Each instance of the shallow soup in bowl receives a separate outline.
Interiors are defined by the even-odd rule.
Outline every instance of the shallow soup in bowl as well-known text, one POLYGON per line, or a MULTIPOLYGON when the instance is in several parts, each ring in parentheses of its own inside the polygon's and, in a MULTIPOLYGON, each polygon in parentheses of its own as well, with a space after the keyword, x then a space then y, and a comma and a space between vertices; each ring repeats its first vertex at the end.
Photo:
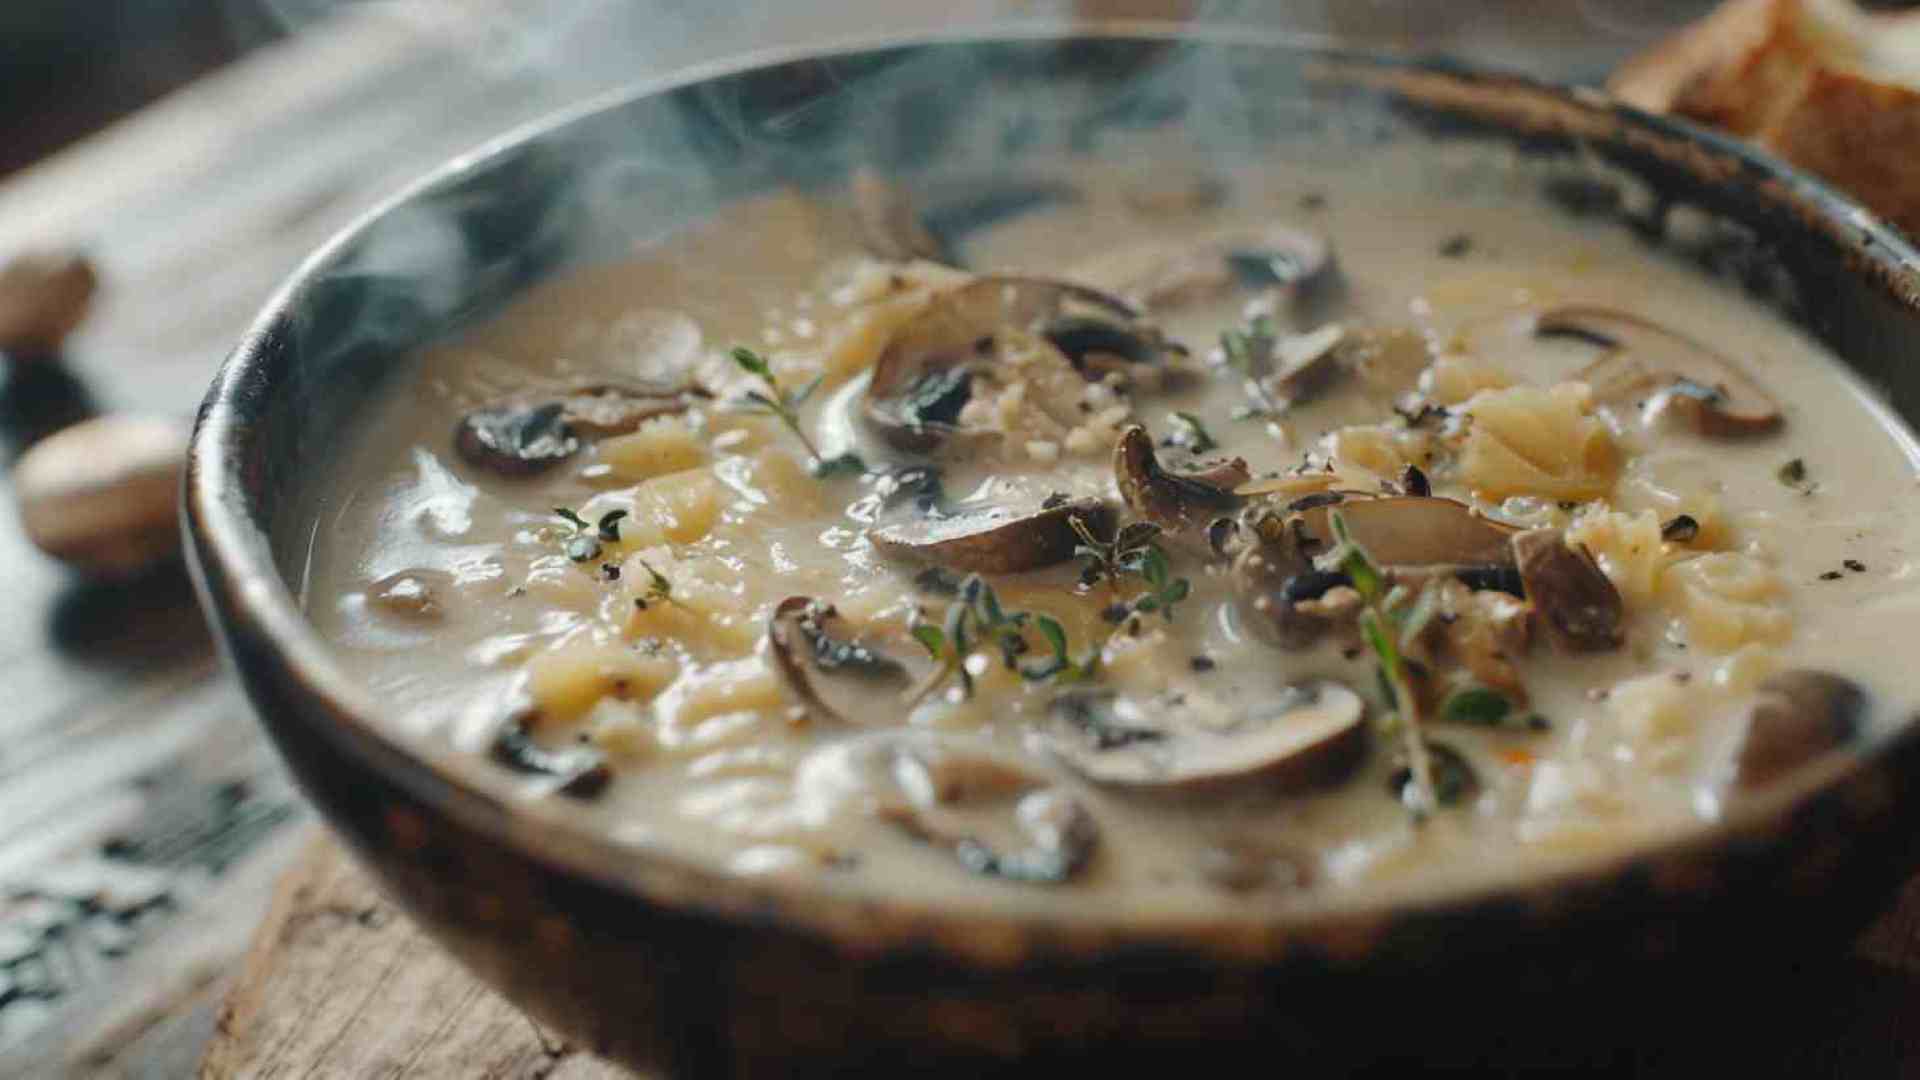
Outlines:
POLYGON ((1920 703, 1920 671, 1895 648, 1920 606, 1913 570, 1915 447, 1908 427, 1816 338, 1677 252, 1711 247, 1712 223, 1668 212, 1664 246, 1621 226, 1613 190, 1514 159, 1447 161, 1422 143, 1380 145, 1336 166, 1304 159, 1193 166, 1165 136, 1139 136, 1126 154, 1024 161, 1018 182, 971 202, 967 229, 944 228, 907 183, 870 169, 834 191, 765 191, 610 261, 561 275, 399 367, 312 486, 302 606, 342 663, 377 698, 385 732, 490 791, 639 853, 924 908, 1150 925, 1468 895, 1613 858, 1714 827, 1746 802, 1817 780, 1920 703))

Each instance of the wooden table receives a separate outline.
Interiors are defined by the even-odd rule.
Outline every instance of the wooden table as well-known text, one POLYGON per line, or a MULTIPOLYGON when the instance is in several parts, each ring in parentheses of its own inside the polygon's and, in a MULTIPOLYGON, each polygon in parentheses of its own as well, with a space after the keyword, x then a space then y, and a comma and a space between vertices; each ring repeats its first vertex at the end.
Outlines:
MULTIPOLYGON (((184 578, 177 569, 128 586, 87 585, 37 555, 22 538, 7 501, 0 523, 0 590, 13 614, 0 623, 0 685, 12 707, 0 712, 0 1076, 74 1073, 173 1076, 191 1072, 219 1019, 214 1073, 252 1076, 292 1066, 345 1076, 385 1074, 595 1075, 591 1061, 549 1053, 552 1044, 428 947, 323 845, 300 866, 246 967, 237 964, 282 872, 313 844, 317 826, 259 735, 233 682, 220 671, 184 578), (303 965, 289 950, 349 949, 357 934, 395 977, 366 982, 358 965, 303 965), (316 1000, 351 1001, 351 1022, 326 1030, 316 1000), (430 1023, 380 1023, 438 1002, 430 1023)), ((414 0, 362 7, 258 53, 0 185, 0 255, 43 243, 77 243, 91 250, 106 276, 101 305, 71 346, 71 364, 102 407, 187 414, 264 296, 314 246, 385 192, 492 134, 580 97, 651 74, 765 43, 797 44, 1062 11, 1154 11, 1178 0, 956 0, 919 6, 891 0, 756 5, 414 0)), ((1371 0, 1285 14, 1286 26, 1392 44, 1441 48, 1550 75, 1590 78, 1688 11, 1643 0, 1485 0, 1439 7, 1416 0, 1371 0), (1632 19, 1592 23, 1590 13, 1631 9, 1632 19)), ((1905 922, 1881 928, 1870 974, 1897 971, 1884 1002, 1909 1004, 1905 922)), ((1284 16, 1249 11, 1245 18, 1277 24, 1284 16)))

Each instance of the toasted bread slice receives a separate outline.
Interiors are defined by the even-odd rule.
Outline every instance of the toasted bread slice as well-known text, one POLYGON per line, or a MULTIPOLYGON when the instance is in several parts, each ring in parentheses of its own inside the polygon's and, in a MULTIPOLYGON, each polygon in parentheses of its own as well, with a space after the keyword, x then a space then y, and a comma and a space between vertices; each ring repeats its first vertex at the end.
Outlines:
POLYGON ((1653 111, 1668 111, 1718 126, 1756 142, 1791 162, 1839 185, 1909 232, 1920 237, 1920 14, 1881 15, 1861 12, 1848 0, 1728 0, 1717 11, 1624 64, 1609 82, 1609 89, 1625 102, 1653 111))

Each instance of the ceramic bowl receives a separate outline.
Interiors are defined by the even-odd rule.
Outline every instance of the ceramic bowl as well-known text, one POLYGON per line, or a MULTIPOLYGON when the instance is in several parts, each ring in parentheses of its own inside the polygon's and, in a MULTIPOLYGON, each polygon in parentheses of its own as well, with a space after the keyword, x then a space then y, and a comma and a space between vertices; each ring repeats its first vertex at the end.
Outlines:
MULTIPOLYGON (((214 382, 201 412, 186 484, 185 525, 206 609, 263 722, 312 801, 395 898, 470 968, 572 1040, 620 1060, 688 1076, 846 1072, 976 1075, 996 1069, 1185 1067, 1249 1052, 1288 1068, 1366 1063, 1609 1060, 1706 1013, 1692 1002, 1780 984, 1799 957, 1834 944, 1888 898, 1908 866, 1920 729, 1909 724, 1705 831, 1526 884, 1408 907, 1359 900, 1342 912, 1295 917, 1259 912, 1145 930, 1094 917, 1069 923, 938 911, 743 877, 618 845, 423 759, 379 722, 380 704, 331 656, 294 599, 313 523, 302 518, 303 494, 411 349, 481 320, 536 281, 622 252, 737 200, 782 185, 830 193, 859 166, 875 166, 922 194, 930 225, 957 245, 1028 155, 1126 156, 1129 133, 1169 129, 1202 160, 1264 154, 1359 155, 1386 141, 1418 141, 1450 182, 1487 176, 1694 260, 1723 287, 1750 291, 1820 338, 1911 418, 1920 417, 1920 259, 1902 239, 1836 193, 1729 140, 1583 93, 1440 64, 1374 57, 1242 34, 1115 29, 1108 33, 893 42, 756 60, 632 90, 505 136, 415 185, 332 240, 276 294, 214 382)), ((1742 1047, 1773 1028, 1763 1000, 1740 1006, 1742 1047)))

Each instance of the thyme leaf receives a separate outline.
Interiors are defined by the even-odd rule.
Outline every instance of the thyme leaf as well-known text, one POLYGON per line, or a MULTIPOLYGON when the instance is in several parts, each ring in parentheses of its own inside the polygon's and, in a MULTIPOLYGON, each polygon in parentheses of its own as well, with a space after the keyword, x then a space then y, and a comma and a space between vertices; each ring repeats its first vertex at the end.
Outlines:
MULTIPOLYGON (((735 346, 728 355, 742 371, 759 379, 765 390, 752 389, 745 391, 734 407, 741 411, 775 416, 801 443, 818 471, 826 460, 805 432, 798 411, 820 384, 822 377, 816 377, 797 389, 787 390, 782 387, 766 358, 745 346, 735 346)), ((831 473, 819 472, 823 476, 831 473)))
POLYGON ((1472 686, 1458 690, 1446 698, 1440 707, 1439 719, 1444 721, 1491 726, 1501 724, 1512 711, 1512 703, 1501 693, 1486 687, 1472 686))
POLYGON ((1050 615, 1007 610, 990 584, 978 575, 969 575, 961 584, 940 625, 916 621, 908 630, 938 666, 906 695, 909 706, 915 705, 944 683, 955 680, 964 699, 973 696, 973 677, 965 662, 976 642, 996 648, 1005 666, 1031 682, 1057 678, 1067 681, 1083 681, 1094 677, 1098 668, 1098 649, 1077 662, 1071 656, 1064 627, 1050 615), (1019 659, 1034 649, 1026 633, 1030 629, 1038 633, 1052 655, 1024 663, 1019 659))
POLYGON ((1318 569, 1344 571, 1364 602, 1358 621, 1364 642, 1375 657, 1379 676, 1394 711, 1407 760, 1408 782, 1398 791, 1416 822, 1425 821, 1443 802, 1436 788, 1433 759, 1424 732, 1420 706, 1400 645, 1432 617, 1431 585, 1406 613, 1396 616, 1396 608, 1405 608, 1403 588, 1388 590, 1384 575, 1352 537, 1342 513, 1336 509, 1329 516, 1337 543, 1315 563, 1318 569))

